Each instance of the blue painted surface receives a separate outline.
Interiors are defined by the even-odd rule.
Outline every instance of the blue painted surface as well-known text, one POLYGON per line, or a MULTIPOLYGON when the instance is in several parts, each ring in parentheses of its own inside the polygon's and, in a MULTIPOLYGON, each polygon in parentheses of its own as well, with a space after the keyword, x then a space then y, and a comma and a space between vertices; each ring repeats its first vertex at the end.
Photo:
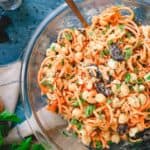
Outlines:
MULTIPOLYGON (((9 33, 10 40, 9 42, 2 44, 0 44, 0 65, 9 63, 16 60, 22 54, 25 49, 30 38, 36 28, 39 24, 45 17, 47 14, 51 12, 64 1, 62 0, 24 0, 21 6, 21 7, 14 11, 9 11, 5 12, 6 15, 10 16, 10 17, 12 20, 13 24, 8 27, 7 30, 8 35, 9 33)), ((0 9, 0 14, 1 14, 4 12, 2 11, 4 10, 0 9)))

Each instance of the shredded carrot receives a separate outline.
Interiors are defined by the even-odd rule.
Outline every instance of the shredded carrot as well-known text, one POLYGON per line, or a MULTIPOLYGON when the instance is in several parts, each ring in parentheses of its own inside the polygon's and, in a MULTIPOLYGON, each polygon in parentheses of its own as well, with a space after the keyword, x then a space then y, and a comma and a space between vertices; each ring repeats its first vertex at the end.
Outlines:
POLYGON ((56 112, 56 111, 58 107, 58 101, 54 101, 53 103, 48 105, 47 108, 47 110, 54 112, 56 112))

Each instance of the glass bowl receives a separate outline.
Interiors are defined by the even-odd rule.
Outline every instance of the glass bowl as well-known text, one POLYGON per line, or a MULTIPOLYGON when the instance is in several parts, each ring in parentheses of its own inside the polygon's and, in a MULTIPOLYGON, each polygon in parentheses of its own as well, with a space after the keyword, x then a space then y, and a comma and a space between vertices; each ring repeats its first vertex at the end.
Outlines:
MULTIPOLYGON (((21 80, 21 88, 22 98, 25 109, 25 113, 28 120, 30 126, 33 132, 36 137, 47 149, 51 149, 70 150, 86 150, 90 148, 84 146, 78 139, 72 136, 66 137, 62 134, 67 124, 61 117, 48 111, 45 109, 46 105, 46 98, 39 93, 41 93, 39 87, 37 83, 37 73, 40 67, 40 65, 46 54, 46 50, 49 46, 51 42, 55 41, 59 31, 64 28, 71 27, 82 27, 79 21, 65 3, 63 4, 46 17, 37 29, 31 39, 28 45, 25 53, 23 58, 21 80)), ((123 5, 132 7, 136 14, 136 21, 141 22, 144 24, 150 24, 150 4, 145 2, 141 2, 125 0, 119 1, 121 0, 85 0, 81 2, 77 2, 77 4, 89 24, 92 16, 100 13, 104 9, 109 6, 114 5, 123 5)), ((119 145, 115 145, 110 148, 116 150, 122 148, 121 144, 119 145)), ((142 150, 142 148, 139 149, 142 150)))

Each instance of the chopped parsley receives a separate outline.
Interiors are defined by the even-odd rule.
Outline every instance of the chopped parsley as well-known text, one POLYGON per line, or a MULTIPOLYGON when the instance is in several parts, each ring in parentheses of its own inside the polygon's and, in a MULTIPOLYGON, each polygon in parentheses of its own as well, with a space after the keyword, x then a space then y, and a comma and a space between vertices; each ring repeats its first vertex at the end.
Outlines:
POLYGON ((52 64, 48 64, 48 68, 51 68, 52 66, 52 64))
POLYGON ((77 138, 78 134, 75 132, 73 132, 72 135, 74 138, 77 138))
POLYGON ((137 80, 137 84, 143 84, 144 83, 144 79, 142 78, 138 78, 137 80))
POLYGON ((111 104, 112 102, 111 98, 110 100, 109 98, 107 101, 108 104, 111 104))
POLYGON ((144 76, 145 81, 150 81, 150 72, 148 73, 144 76))
POLYGON ((49 80, 43 80, 42 82, 41 80, 41 85, 42 85, 51 89, 51 91, 54 91, 54 87, 50 82, 49 80))
MULTIPOLYGON (((83 98, 80 94, 79 99, 80 103, 84 103, 85 102, 85 98, 84 100, 83 98)), ((79 106, 79 102, 77 101, 73 103, 74 108, 75 107, 78 107, 79 106)))
POLYGON ((64 63, 64 59, 61 60, 61 64, 63 67, 64 63))
POLYGON ((92 31, 90 31, 89 34, 91 36, 93 36, 94 32, 92 31))
POLYGON ((92 115, 94 110, 95 110, 95 106, 93 105, 88 105, 85 110, 85 116, 88 117, 92 115))
POLYGON ((120 89, 121 85, 122 84, 116 84, 116 88, 119 89, 120 89))
POLYGON ((130 39, 132 35, 130 32, 127 32, 126 34, 127 38, 129 38, 130 39))
POLYGON ((66 137, 70 136, 69 135, 67 131, 62 131, 62 134, 66 137))
POLYGON ((110 25, 107 25, 105 29, 103 31, 102 29, 102 34, 104 34, 104 36, 109 29, 110 29, 110 25))
POLYGON ((50 47, 51 50, 53 51, 57 50, 56 49, 55 43, 52 43, 50 47))
POLYGON ((72 40, 72 36, 71 33, 66 33, 64 34, 66 39, 70 41, 72 40))
POLYGON ((123 31, 125 29, 125 25, 121 24, 118 26, 121 31, 123 31))
POLYGON ((77 101, 73 103, 74 108, 75 107, 78 107, 79 106, 79 102, 77 101))
POLYGON ((108 56, 110 53, 111 52, 107 49, 103 49, 105 50, 100 51, 100 57, 108 56))
POLYGON ((102 150, 102 143, 100 141, 96 141, 96 150, 102 150))
POLYGON ((112 45, 113 44, 113 40, 111 40, 113 39, 109 40, 107 44, 108 44, 108 46, 112 45))
POLYGON ((126 48, 125 51, 124 56, 125 54, 125 59, 127 60, 132 56, 132 52, 133 53, 131 48, 126 48))
POLYGON ((139 70, 136 66, 134 69, 134 73, 138 73, 139 71, 139 70))
POLYGON ((128 72, 125 76, 125 81, 126 83, 130 82, 131 76, 128 72))
POLYGON ((73 125, 75 125, 80 131, 82 128, 82 123, 78 120, 74 118, 69 122, 73 125))

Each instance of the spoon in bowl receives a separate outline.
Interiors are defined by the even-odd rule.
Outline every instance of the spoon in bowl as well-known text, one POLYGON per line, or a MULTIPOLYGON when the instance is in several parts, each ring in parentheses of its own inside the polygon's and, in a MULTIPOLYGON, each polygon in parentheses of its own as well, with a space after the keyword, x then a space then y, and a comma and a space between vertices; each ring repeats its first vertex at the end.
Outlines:
POLYGON ((73 0, 65 0, 68 5, 77 17, 80 21, 81 22, 83 27, 87 27, 88 25, 87 21, 86 21, 80 12, 73 0))

